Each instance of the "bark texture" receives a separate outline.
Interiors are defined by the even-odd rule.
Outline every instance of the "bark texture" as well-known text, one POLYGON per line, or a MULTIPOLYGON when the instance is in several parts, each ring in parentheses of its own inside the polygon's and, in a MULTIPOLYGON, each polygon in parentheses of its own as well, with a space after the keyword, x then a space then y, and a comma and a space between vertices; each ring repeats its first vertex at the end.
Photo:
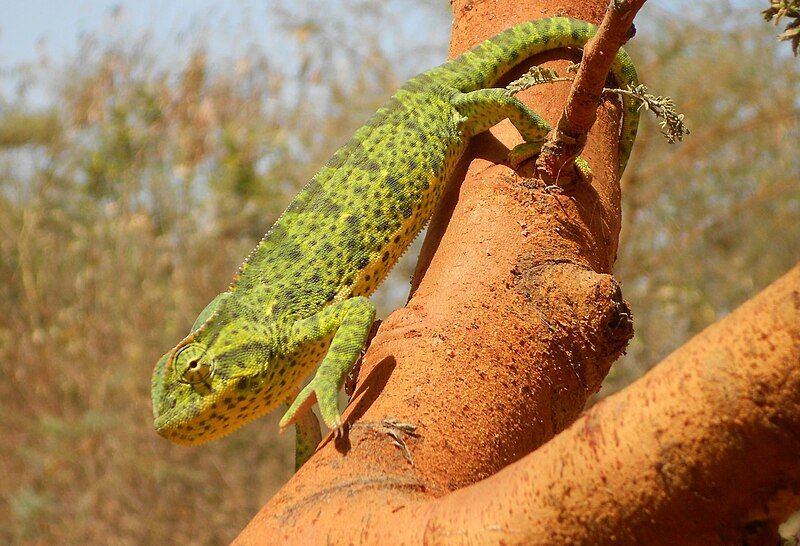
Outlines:
MULTIPOLYGON (((740 544, 777 544, 777 525, 800 507, 800 340, 800 265, 720 322, 708 328, 627 389, 594 406, 565 431, 533 453, 491 477, 439 498, 421 482, 404 481, 398 473, 376 468, 344 480, 327 477, 338 485, 320 488, 296 476, 290 497, 285 491, 264 508, 236 541, 240 544, 286 543, 381 544, 582 544, 715 545, 740 544)), ((342 471, 350 465, 344 464, 329 471, 342 471)))
POLYGON ((536 452, 485 481, 443 498, 428 515, 426 539, 432 544, 627 544, 672 545, 777 544, 777 526, 800 507, 800 278, 800 265, 723 320, 705 330, 628 388, 592 407, 578 421, 536 452))
MULTIPOLYGON (((758 493, 781 511, 796 500, 784 485, 797 483, 781 443, 796 450, 796 405, 779 419, 742 411, 745 405, 778 412, 792 392, 775 399, 774 389, 789 388, 788 375, 760 370, 768 351, 755 345, 776 346, 768 361, 798 364, 798 344, 787 343, 791 309, 787 307, 774 337, 749 336, 742 352, 726 341, 726 356, 715 353, 713 369, 700 356, 694 373, 677 352, 664 372, 596 407, 571 428, 532 455, 528 455, 574 421, 632 334, 629 312, 610 273, 616 253, 620 223, 620 190, 615 178, 619 110, 614 103, 602 105, 583 154, 595 174, 591 185, 582 184, 565 193, 549 193, 503 165, 508 150, 521 139, 508 121, 475 139, 433 220, 421 255, 410 302, 382 323, 365 356, 350 404, 343 416, 352 428, 343 440, 326 439, 315 455, 253 519, 237 539, 237 544, 450 544, 556 544, 645 540, 675 537, 683 524, 703 537, 718 536, 706 526, 710 507, 726 501, 724 521, 733 521, 735 508, 755 505, 731 500, 737 488, 714 469, 740 469, 743 449, 765 441, 759 453, 783 464, 789 478, 776 494, 758 493), (740 393, 752 390, 752 374, 759 376, 760 407, 740 393), (397 422, 416 425, 414 435, 405 434, 397 422), (727 374, 737 375, 736 386, 726 387, 727 374), (686 519, 688 507, 704 510, 686 519)), ((452 56, 519 21, 564 14, 599 23, 606 2, 565 2, 574 8, 549 9, 550 1, 527 2, 455 0, 452 56)), ((562 112, 570 85, 559 83, 531 88, 518 96, 553 124, 562 112)), ((532 60, 562 69, 575 60, 562 51, 532 60)), ((759 513, 748 513, 749 529, 768 530, 766 504, 759 513)), ((777 298, 797 302, 797 272, 790 277, 796 300, 789 300, 785 281, 777 298)), ((507 78, 514 79, 528 68, 525 64, 507 78)), ((746 482, 761 487, 768 479, 746 482)), ((749 317, 736 314, 736 324, 749 317)))
MULTIPOLYGON (((433 219, 420 259, 409 304, 385 319, 364 358, 354 395, 343 417, 352 425, 346 440, 334 443, 329 437, 308 464, 272 499, 243 534, 242 539, 280 531, 290 537, 310 523, 306 518, 324 505, 334 510, 325 517, 354 510, 349 500, 357 490, 368 496, 358 501, 365 509, 373 507, 366 498, 374 495, 382 505, 396 506, 437 497, 486 478, 540 446, 575 419, 633 333, 628 310, 610 273, 616 253, 620 223, 620 190, 615 179, 619 108, 611 102, 601 109, 584 155, 594 171, 593 183, 566 193, 548 193, 504 165, 509 150, 522 139, 507 120, 475 139, 433 219), (387 417, 416 425, 416 436, 404 437, 410 460, 382 424, 387 417)), ((603 15, 603 2, 574 2, 576 9, 555 11, 545 2, 456 2, 451 57, 518 22, 554 15, 568 15, 598 23, 603 15)), ((527 90, 518 96, 553 124, 559 118, 570 87, 562 82, 527 90)), ((532 64, 545 63, 563 70, 577 58, 568 52, 557 51, 520 66, 507 79, 517 78, 532 64)))

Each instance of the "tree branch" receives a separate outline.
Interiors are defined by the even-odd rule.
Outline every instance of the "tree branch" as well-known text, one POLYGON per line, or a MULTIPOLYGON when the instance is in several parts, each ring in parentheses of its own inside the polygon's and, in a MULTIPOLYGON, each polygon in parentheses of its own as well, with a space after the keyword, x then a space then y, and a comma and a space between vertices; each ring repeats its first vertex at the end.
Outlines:
POLYGON ((492 478, 443 498, 428 514, 426 541, 433 544, 450 543, 446 538, 458 530, 461 543, 494 544, 504 540, 503 544, 777 544, 777 526, 800 507, 800 342, 800 264, 726 318, 705 330, 628 388, 594 406, 573 425, 535 453, 492 478))
MULTIPOLYGON (((615 257, 620 226, 620 192, 616 177, 619 117, 612 107, 603 108, 587 142, 586 153, 594 168, 593 182, 568 194, 552 194, 531 185, 503 165, 509 149, 522 140, 507 120, 474 140, 453 181, 446 192, 430 226, 418 264, 413 295, 407 306, 386 318, 364 357, 353 398, 343 417, 352 425, 345 440, 333 442, 329 436, 314 456, 261 511, 239 538, 242 543, 281 539, 295 541, 369 542, 381 531, 369 525, 378 506, 395 509, 439 497, 490 476, 540 446, 576 418, 632 335, 629 311, 610 272, 615 257), (390 434, 386 423, 408 423, 416 426, 415 435, 390 434), (353 538, 353 528, 370 530, 353 538)), ((547 0, 525 3, 472 0, 454 3, 455 20, 452 56, 518 22, 555 15, 547 0)), ((517 95, 552 123, 560 113, 570 86, 562 82, 525 90, 517 95)), ((574 1, 567 15, 595 22, 603 15, 603 2, 574 1)), ((530 61, 563 68, 571 63, 569 52, 559 50, 530 61)), ((528 67, 522 65, 509 81, 528 67)))
POLYGON ((266 537, 299 543, 412 544, 633 544, 668 545, 777 544, 777 525, 800 506, 800 297, 800 264, 754 298, 683 346, 639 381, 593 407, 574 424, 542 448, 490 478, 433 501, 437 491, 426 491, 423 483, 399 479, 396 474, 347 480, 339 488, 310 493, 287 509, 280 499, 268 505, 241 535, 237 544, 258 544, 266 537))
POLYGON ((602 22, 595 37, 587 43, 564 110, 536 161, 536 176, 549 185, 566 185, 560 174, 571 170, 571 163, 582 151, 586 142, 586 136, 596 119, 596 113, 607 77, 617 51, 632 35, 634 17, 646 0, 611 0, 602 22))

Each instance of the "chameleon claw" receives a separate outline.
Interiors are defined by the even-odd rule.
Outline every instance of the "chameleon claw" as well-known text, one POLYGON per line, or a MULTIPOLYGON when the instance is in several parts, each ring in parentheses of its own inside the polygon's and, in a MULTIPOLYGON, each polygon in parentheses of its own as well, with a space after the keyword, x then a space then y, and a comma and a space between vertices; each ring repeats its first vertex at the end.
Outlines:
POLYGON ((344 429, 346 428, 344 423, 339 422, 336 427, 332 429, 333 431, 333 436, 335 440, 338 440, 345 437, 346 430, 344 429))

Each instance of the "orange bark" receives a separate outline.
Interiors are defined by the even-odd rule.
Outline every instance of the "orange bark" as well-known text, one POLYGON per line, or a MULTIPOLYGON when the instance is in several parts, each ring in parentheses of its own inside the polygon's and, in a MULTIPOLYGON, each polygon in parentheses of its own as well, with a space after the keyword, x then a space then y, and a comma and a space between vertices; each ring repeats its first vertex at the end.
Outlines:
POLYGON ((536 452, 485 481, 452 494, 427 509, 428 543, 521 544, 641 544, 656 545, 777 544, 777 526, 800 506, 800 265, 720 322, 706 329, 630 387, 594 406, 574 424, 536 452), (457 531, 459 540, 450 540, 457 531))
POLYGON ((800 328, 800 264, 722 321, 705 330, 632 386, 598 404, 541 449, 487 479, 438 499, 419 482, 402 481, 398 472, 364 471, 363 476, 320 489, 298 477, 293 490, 268 504, 236 541, 241 544, 283 543, 414 544, 626 544, 671 545, 776 544, 776 526, 800 506, 800 328))
MULTIPOLYGON (((475 140, 453 183, 434 217, 420 258, 411 301, 383 322, 364 358, 354 394, 344 416, 351 427, 344 440, 326 439, 313 457, 258 514, 236 540, 240 544, 498 543, 556 543, 596 539, 610 528, 620 540, 647 535, 648 513, 665 494, 652 489, 659 476, 673 476, 690 491, 693 485, 674 452, 657 445, 658 436, 682 435, 686 413, 675 429, 674 415, 659 410, 652 397, 688 411, 701 411, 691 404, 703 402, 702 380, 715 384, 717 376, 697 371, 697 396, 683 400, 670 381, 681 384, 681 375, 673 372, 650 389, 623 393, 633 415, 654 420, 649 426, 640 420, 617 430, 616 402, 602 403, 571 429, 534 454, 524 457, 574 421, 632 334, 627 309, 610 272, 616 253, 620 223, 620 195, 615 173, 619 110, 611 102, 601 107, 584 153, 595 175, 591 185, 583 184, 564 194, 546 193, 502 165, 508 150, 521 139, 507 121, 475 140), (386 418, 416 424, 416 436, 406 436, 382 424, 386 418), (661 464, 653 480, 639 482, 640 460, 661 464), (656 435, 656 440, 641 443, 632 433, 656 435), (389 432, 404 440, 408 456, 389 432), (603 494, 604 480, 616 488, 603 494)), ((605 2, 572 2, 574 9, 548 10, 550 2, 468 1, 456 1, 452 56, 519 21, 559 14, 600 22, 605 2)), ((553 84, 529 89, 519 96, 553 124, 563 108, 569 85, 553 84)), ((563 68, 570 62, 560 51, 536 60, 563 68)), ((698 423, 696 431, 705 443, 718 428, 698 423)), ((773 383, 763 383, 764 396, 772 392, 773 383)), ((737 408, 734 395, 725 411, 737 408)), ((678 519, 660 518, 662 526, 678 519)), ((698 459, 712 466, 719 461, 698 459)), ((523 65, 509 80, 526 70, 523 65)))

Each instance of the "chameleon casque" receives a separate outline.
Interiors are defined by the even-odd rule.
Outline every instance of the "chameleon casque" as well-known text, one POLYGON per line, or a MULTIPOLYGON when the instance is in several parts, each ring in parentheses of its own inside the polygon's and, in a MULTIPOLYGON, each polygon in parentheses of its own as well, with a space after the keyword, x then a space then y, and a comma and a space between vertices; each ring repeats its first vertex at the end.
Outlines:
MULTIPOLYGON (((482 43, 458 57, 409 80, 333 156, 307 184, 245 260, 227 291, 217 296, 201 313, 188 336, 159 360, 152 375, 152 397, 156 431, 178 444, 196 444, 219 437, 285 403, 292 403, 280 422, 281 429, 308 415, 315 400, 326 425, 338 432, 342 426, 336 395, 364 347, 376 312, 368 298, 431 216, 444 187, 472 136, 508 117, 525 140, 509 154, 512 166, 537 154, 551 126, 505 89, 493 87, 511 68, 532 55, 561 47, 582 47, 597 29, 585 21, 556 17, 519 24, 482 43), (319 363, 315 376, 298 395, 298 387, 319 363)), ((624 95, 619 152, 619 176, 625 168, 637 130, 639 114, 635 100, 624 95)), ((636 71, 628 55, 620 49, 611 70, 620 87, 637 84, 636 71)), ((298 459, 307 457, 316 446, 314 441, 298 450, 298 459)))

